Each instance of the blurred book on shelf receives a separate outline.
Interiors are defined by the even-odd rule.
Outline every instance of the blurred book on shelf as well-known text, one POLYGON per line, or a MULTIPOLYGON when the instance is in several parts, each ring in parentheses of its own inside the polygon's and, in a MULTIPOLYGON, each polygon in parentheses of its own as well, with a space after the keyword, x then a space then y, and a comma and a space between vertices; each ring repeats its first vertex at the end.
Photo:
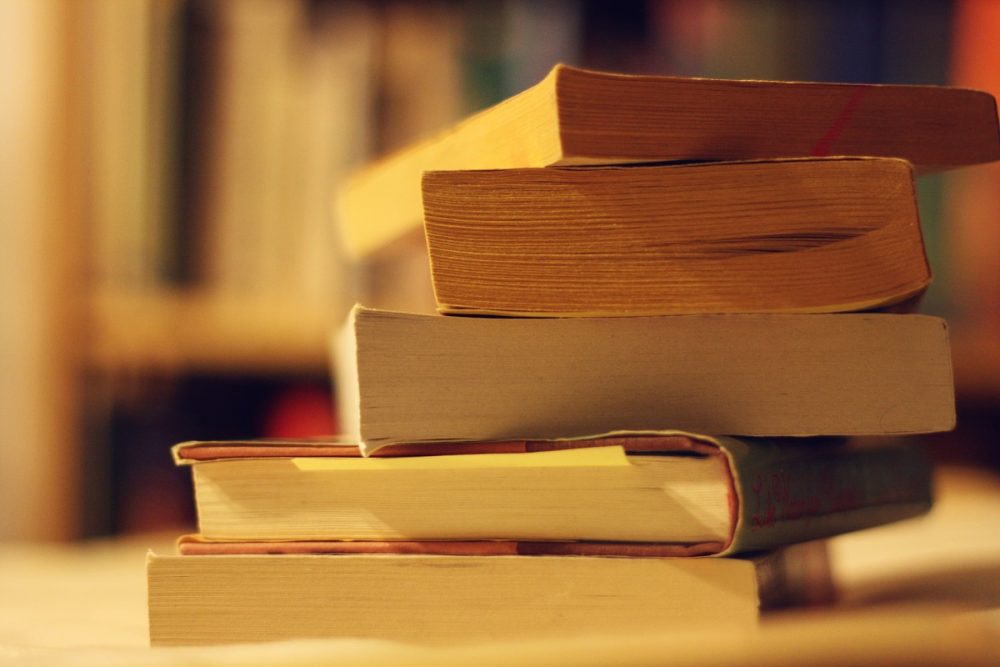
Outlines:
POLYGON ((84 203, 89 247, 87 270, 94 283, 141 289, 153 288, 170 274, 180 249, 173 247, 173 227, 176 214, 177 145, 181 84, 179 67, 184 6, 181 1, 113 3, 83 0, 73 10, 84 32, 79 65, 86 86, 82 89, 83 141, 87 153, 88 179, 84 203))
POLYGON ((201 56, 191 63, 202 72, 184 101, 186 118, 201 129, 191 134, 180 169, 199 176, 186 181, 189 220, 184 221, 190 244, 188 279, 227 296, 266 295, 297 299, 303 307, 336 311, 348 279, 337 259, 336 240, 322 205, 331 181, 345 168, 369 155, 372 133, 366 100, 371 98, 370 85, 376 35, 370 8, 360 3, 309 6, 301 3, 253 2, 194 4, 189 7, 191 32, 188 48, 201 56))
MULTIPOLYGON (((94 166, 87 198, 89 282, 101 304, 146 301, 150 311, 167 302, 217 303, 212 308, 232 310, 280 301, 296 306, 317 333, 316 358, 322 358, 322 332, 346 310, 354 282, 352 271, 338 257, 338 237, 332 229, 326 203, 330 185, 341 172, 369 156, 376 136, 371 117, 378 29, 375 12, 367 3, 241 2, 138 2, 119 7, 99 2, 81 4, 84 73, 87 78, 85 149, 94 166)), ((106 319, 100 309, 95 315, 102 330, 130 326, 123 312, 106 319)), ((107 336, 99 338, 102 352, 91 359, 106 359, 107 336)), ((226 366, 224 345, 216 353, 220 365, 226 366)))

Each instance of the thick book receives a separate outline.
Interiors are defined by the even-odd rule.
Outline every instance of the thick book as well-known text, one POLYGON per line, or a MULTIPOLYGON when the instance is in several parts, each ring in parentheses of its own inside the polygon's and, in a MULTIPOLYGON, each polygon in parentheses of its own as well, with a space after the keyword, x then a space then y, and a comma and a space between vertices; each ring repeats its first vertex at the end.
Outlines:
POLYGON ((540 83, 493 107, 472 116, 444 132, 372 164, 344 183, 335 202, 348 249, 360 256, 367 256, 421 225, 420 175, 425 171, 704 160, 731 160, 852 155, 904 158, 915 164, 919 171, 987 162, 1000 158, 1000 137, 995 99, 987 93, 965 89, 925 86, 721 80, 614 74, 558 65, 540 83))
POLYGON ((392 640, 424 644, 444 644, 600 634, 611 635, 697 628, 755 628, 763 610, 830 600, 831 588, 825 545, 816 541, 748 558, 716 559, 610 556, 359 554, 148 556, 147 567, 150 641, 154 646, 211 644, 342 637, 392 640))
POLYGON ((915 298, 930 284, 931 271, 925 254, 910 162, 896 159, 827 158, 670 166, 575 169, 556 168, 426 172, 422 184, 427 249, 438 312, 457 314, 497 314, 511 316, 598 316, 702 313, 831 312, 883 308, 915 298))
POLYGON ((335 383, 343 432, 369 452, 381 446, 400 442, 586 438, 614 432, 680 430, 697 433, 744 436, 874 435, 947 431, 955 425, 954 386, 946 323, 940 318, 913 314, 750 314, 551 319, 445 317, 371 310, 356 305, 336 340, 335 383))
POLYGON ((660 555, 730 555, 828 537, 923 514, 931 505, 931 466, 918 448, 898 445, 856 447, 837 441, 809 442, 727 438, 678 433, 666 435, 633 435, 578 441, 431 444, 379 450, 385 457, 363 459, 357 446, 317 441, 184 442, 174 448, 175 461, 192 469, 199 529, 202 540, 246 542, 291 541, 510 541, 537 553, 588 553, 600 542, 641 542, 660 555))

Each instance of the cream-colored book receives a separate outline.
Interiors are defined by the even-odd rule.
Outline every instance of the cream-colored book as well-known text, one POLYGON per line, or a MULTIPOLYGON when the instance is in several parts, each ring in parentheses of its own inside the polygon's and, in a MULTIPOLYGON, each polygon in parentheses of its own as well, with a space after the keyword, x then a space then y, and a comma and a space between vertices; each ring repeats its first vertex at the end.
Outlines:
POLYGON ((746 559, 652 558, 637 557, 365 554, 357 555, 270 555, 148 556, 147 563, 150 640, 153 645, 192 645, 340 637, 382 639, 427 644, 454 644, 487 641, 640 633, 659 630, 704 628, 747 629, 756 627, 762 609, 829 599, 831 586, 824 543, 813 542, 746 559))
POLYGON ((356 306, 338 337, 335 368, 339 413, 345 434, 369 451, 399 442, 583 438, 619 431, 680 430, 697 433, 752 436, 862 435, 902 434, 951 430, 955 421, 952 365, 945 321, 931 316, 882 314, 732 315, 541 319, 444 317, 371 310, 356 306))

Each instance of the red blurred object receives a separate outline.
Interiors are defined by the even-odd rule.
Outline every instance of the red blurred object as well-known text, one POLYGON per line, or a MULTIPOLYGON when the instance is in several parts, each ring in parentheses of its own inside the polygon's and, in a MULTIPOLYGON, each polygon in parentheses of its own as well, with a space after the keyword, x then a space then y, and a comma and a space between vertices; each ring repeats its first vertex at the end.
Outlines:
POLYGON ((328 389, 315 385, 297 385, 282 392, 276 399, 264 421, 264 437, 296 438, 326 436, 338 433, 337 420, 334 412, 332 394, 328 389))

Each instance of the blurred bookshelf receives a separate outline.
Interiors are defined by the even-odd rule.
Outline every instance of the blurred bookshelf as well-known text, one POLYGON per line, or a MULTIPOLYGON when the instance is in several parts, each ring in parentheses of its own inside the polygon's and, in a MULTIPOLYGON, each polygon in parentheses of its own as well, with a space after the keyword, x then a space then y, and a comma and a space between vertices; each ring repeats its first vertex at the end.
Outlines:
POLYGON ((228 297, 207 291, 166 290, 155 292, 130 293, 125 291, 101 290, 90 295, 91 325, 88 362, 93 368, 109 373, 137 370, 161 373, 278 374, 305 374, 326 372, 328 340, 334 324, 328 313, 312 304, 267 297, 228 297))
MULTIPOLYGON (((28 20, 44 6, 57 64, 36 73, 53 81, 65 136, 61 170, 70 172, 61 209, 72 219, 41 264, 64 277, 37 299, 68 324, 41 342, 60 352, 47 383, 63 387, 65 398, 33 411, 59 427, 37 430, 51 465, 34 467, 42 493, 25 502, 61 508, 51 527, 6 526, 0 534, 68 537, 164 527, 161 522, 190 520, 186 488, 150 501, 146 474, 185 479, 171 467, 167 448, 176 439, 302 434, 303 429, 336 428, 336 416, 315 399, 330 392, 327 349, 331 331, 355 299, 398 306, 426 285, 426 269, 414 255, 355 265, 341 255, 330 194, 345 171, 539 81, 555 61, 627 72, 719 77, 964 85, 1000 93, 1000 50, 991 36, 1000 31, 996 3, 980 0, 909 2, 902 0, 703 0, 598 2, 594 0, 440 0, 436 2, 285 0, 138 0, 127 3, 45 0, 11 12, 11 20, 28 20), (303 409, 287 407, 304 395, 303 409)), ((919 186, 927 245, 936 278, 924 310, 950 318, 959 402, 976 410, 973 456, 997 464, 986 443, 1000 421, 1000 173, 993 165, 922 179, 919 186)))

